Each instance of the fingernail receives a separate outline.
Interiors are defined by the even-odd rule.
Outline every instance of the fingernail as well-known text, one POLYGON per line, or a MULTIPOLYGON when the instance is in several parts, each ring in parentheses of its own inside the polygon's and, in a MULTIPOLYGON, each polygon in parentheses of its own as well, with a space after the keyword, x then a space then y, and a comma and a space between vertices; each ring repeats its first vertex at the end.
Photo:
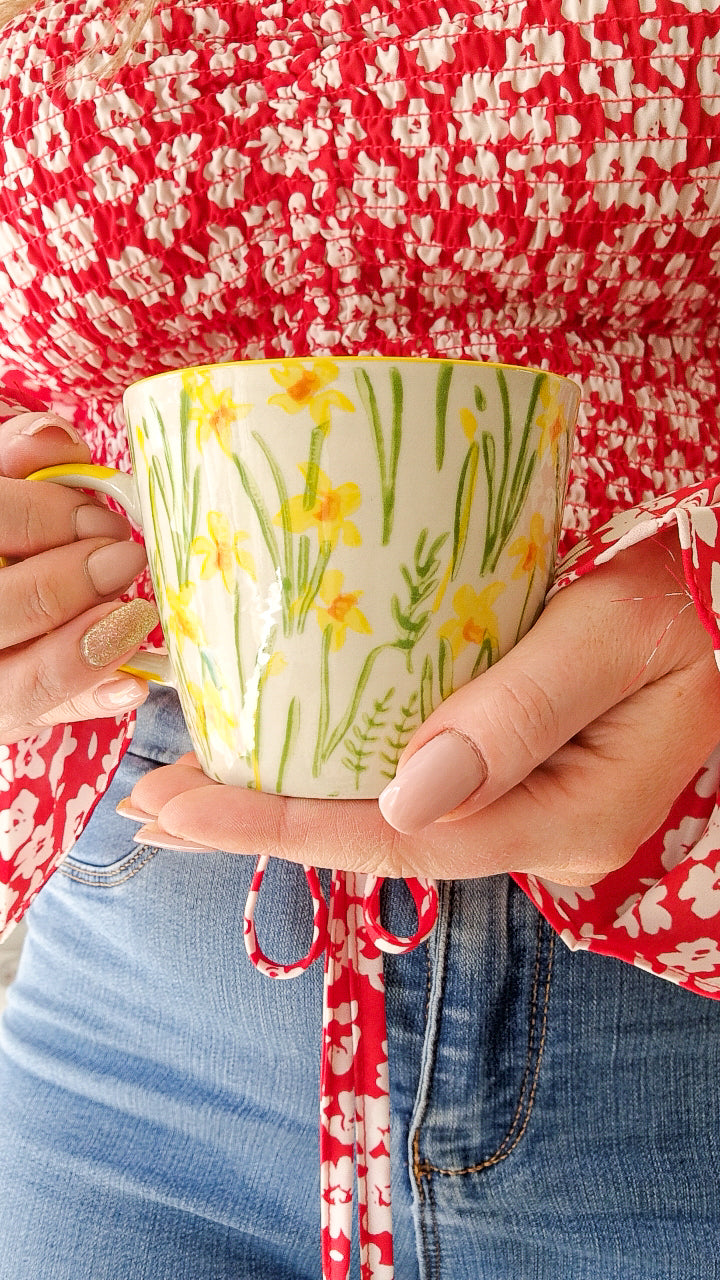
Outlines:
POLYGON ((19 416, 18 421, 24 418, 29 419, 19 428, 18 435, 32 437, 49 428, 61 429, 74 444, 82 443, 82 437, 70 423, 54 414, 28 414, 19 416))
POLYGON ((448 813, 473 793, 487 778, 487 767, 480 753, 468 740, 450 730, 437 735, 416 752, 381 794, 378 802, 384 819, 399 832, 413 833, 448 813))
POLYGON ((96 688, 93 696, 99 707, 104 710, 119 711, 134 708, 143 701, 146 695, 146 688, 141 682, 130 677, 120 677, 96 688))
POLYGON ((166 832, 153 821, 138 829, 133 838, 137 843, 150 844, 154 847, 176 851, 203 853, 202 852, 214 852, 210 847, 185 841, 166 832))
POLYGON ((109 537, 121 540, 127 540, 130 526, 124 517, 108 508, 87 503, 74 509, 74 515, 75 535, 78 540, 94 537, 109 537))
POLYGON ((146 565, 146 555, 143 547, 135 541, 127 541, 111 543, 96 550, 86 560, 85 567, 92 584, 99 595, 111 595, 128 586, 146 565))
POLYGON ((145 823, 154 820, 154 815, 142 809, 133 803, 130 796, 123 798, 116 807, 116 813, 120 816, 145 823))
POLYGON ((83 659, 90 667, 99 668, 118 660, 142 641, 160 620, 157 610, 148 600, 135 599, 114 610, 89 628, 80 639, 80 649, 83 659))

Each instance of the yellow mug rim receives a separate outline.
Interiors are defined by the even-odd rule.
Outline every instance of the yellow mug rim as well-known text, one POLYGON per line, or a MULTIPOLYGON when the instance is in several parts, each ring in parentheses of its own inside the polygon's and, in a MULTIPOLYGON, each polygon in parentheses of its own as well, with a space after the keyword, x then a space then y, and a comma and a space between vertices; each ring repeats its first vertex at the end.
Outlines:
POLYGON ((426 365, 458 365, 486 369, 506 369, 535 375, 541 375, 569 384, 580 394, 582 388, 574 378, 542 368, 501 361, 483 361, 459 358, 408 356, 308 354, 304 356, 283 356, 233 360, 225 362, 209 363, 166 370, 137 380, 126 388, 124 396, 133 390, 166 378, 181 377, 188 374, 206 373, 215 370, 259 365, 300 364, 315 360, 326 359, 341 364, 379 363, 397 365, 419 364, 426 365))

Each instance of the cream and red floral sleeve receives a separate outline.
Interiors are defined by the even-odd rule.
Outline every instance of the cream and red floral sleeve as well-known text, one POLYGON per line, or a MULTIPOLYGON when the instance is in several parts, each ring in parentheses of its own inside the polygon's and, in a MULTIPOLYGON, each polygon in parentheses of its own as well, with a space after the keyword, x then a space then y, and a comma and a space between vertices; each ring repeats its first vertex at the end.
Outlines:
MULTIPOLYGON (((104 793, 132 737, 134 713, 116 717, 53 727, 21 742, 0 747, 0 939, 9 933, 80 834, 97 802, 104 793)), ((3 368, 0 389, 0 423, 27 411, 42 412, 48 409, 49 397, 42 398, 23 386, 22 372, 3 368)), ((70 407, 53 402, 52 409, 68 417, 70 407)))
MULTIPOLYGON (((662 827, 639 848, 627 864, 591 887, 571 888, 526 875, 514 876, 571 950, 586 950, 614 956, 704 995, 720 999, 720 744, 675 802, 662 827)), ((720 663, 720 477, 624 512, 581 541, 561 564, 550 596, 627 548, 673 524, 677 524, 682 555, 682 571, 689 596, 712 639, 716 660, 720 663)))

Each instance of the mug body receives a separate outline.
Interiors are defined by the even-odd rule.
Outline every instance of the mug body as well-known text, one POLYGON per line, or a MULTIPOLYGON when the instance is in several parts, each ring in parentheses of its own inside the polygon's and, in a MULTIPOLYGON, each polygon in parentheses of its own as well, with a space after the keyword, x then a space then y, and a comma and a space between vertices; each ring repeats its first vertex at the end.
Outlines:
POLYGON ((575 382, 543 371, 466 361, 315 357, 231 363, 160 374, 128 388, 124 401, 149 561, 165 638, 188 728, 204 771, 219 781, 292 795, 375 798, 394 775, 400 754, 417 726, 443 698, 491 665, 529 629, 541 609, 554 566, 579 396, 575 382))

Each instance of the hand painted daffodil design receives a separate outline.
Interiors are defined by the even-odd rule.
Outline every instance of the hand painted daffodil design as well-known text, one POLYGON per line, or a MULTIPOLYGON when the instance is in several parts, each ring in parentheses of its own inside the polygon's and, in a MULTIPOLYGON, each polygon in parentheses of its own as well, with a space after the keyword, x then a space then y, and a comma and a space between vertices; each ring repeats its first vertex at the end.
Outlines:
POLYGON ((205 644, 205 639, 202 626, 198 617, 191 607, 191 603, 194 589, 192 584, 184 583, 177 592, 168 586, 165 591, 169 612, 164 621, 168 630, 174 633, 179 642, 186 637, 194 644, 205 644))
POLYGON ((147 464, 147 454, 144 430, 139 425, 135 425, 135 433, 136 447, 145 464, 147 464))
POLYGON ((242 549, 240 545, 249 535, 243 531, 233 532, 226 516, 222 512, 210 510, 207 515, 207 523, 209 538, 202 536, 195 537, 191 544, 191 553, 204 556, 201 572, 202 579, 210 578, 217 572, 221 573, 224 585, 228 592, 232 592, 234 587, 234 572, 236 564, 250 575, 254 580, 256 576, 253 558, 249 552, 242 549))
POLYGON ((498 597, 506 589, 503 582, 494 581, 478 593, 469 585, 462 586, 453 596, 453 608, 456 615, 440 627, 438 635, 449 639, 454 659, 469 645, 478 646, 489 644, 494 651, 497 647, 498 639, 498 621, 493 606, 498 597))
POLYGON ((193 682, 188 682, 187 687, 192 703, 195 720, 199 735, 205 742, 209 742, 211 736, 219 736, 230 750, 237 749, 237 722, 228 712, 225 704, 227 700, 223 698, 223 693, 210 678, 206 677, 203 682, 202 688, 193 682))
POLYGON ((537 418, 537 424, 541 432, 538 447, 538 454, 541 458, 549 447, 554 465, 557 465, 557 460, 559 441, 565 434, 567 430, 567 409, 565 404, 557 398, 551 385, 545 382, 539 391, 539 399, 542 409, 537 418))
POLYGON ((532 516, 528 536, 520 536, 509 545, 508 552, 511 556, 518 556, 518 562, 512 574, 513 579, 521 578, 524 574, 533 575, 538 568, 544 574, 547 569, 547 546, 550 539, 550 533, 545 530, 542 514, 536 513, 532 516))
POLYGON ((354 413, 356 407, 344 394, 328 385, 338 377, 338 365, 328 358, 318 358, 301 364, 290 360, 282 361, 279 367, 271 369, 271 374, 276 383, 284 388, 284 392, 268 397, 268 403, 282 407, 287 413, 296 414, 306 409, 316 426, 329 421, 332 406, 354 413))
POLYGON ((324 605, 314 604, 319 624, 323 631, 329 624, 333 628, 330 646, 331 650, 338 650, 345 642, 348 628, 360 633, 370 634, 372 629, 366 617, 356 605, 363 592, 351 592, 343 591, 344 574, 339 570, 327 570, 323 575, 318 594, 324 605))
POLYGON ((461 408, 459 416, 462 430, 468 441, 472 442, 476 435, 478 424, 477 419, 470 409, 465 408, 461 408))
MULTIPOLYGON (((304 494, 293 495, 288 504, 290 529, 295 533, 302 533, 311 528, 317 528, 319 544, 328 543, 334 550, 341 535, 346 546, 359 546, 362 540, 356 525, 347 517, 361 506, 362 496, 359 487, 351 481, 333 488, 328 477, 322 470, 318 470, 317 486, 313 505, 308 509, 304 508, 304 494)), ((273 517, 276 525, 282 525, 282 512, 273 517)), ((307 469, 301 464, 299 470, 305 477, 307 469)))
POLYGON ((215 389, 210 376, 188 370, 183 376, 183 390, 188 394, 190 402, 190 421, 196 425, 196 445, 200 451, 208 440, 215 440, 224 452, 230 456, 233 451, 233 426, 250 413, 253 405, 234 401, 230 388, 215 389))

